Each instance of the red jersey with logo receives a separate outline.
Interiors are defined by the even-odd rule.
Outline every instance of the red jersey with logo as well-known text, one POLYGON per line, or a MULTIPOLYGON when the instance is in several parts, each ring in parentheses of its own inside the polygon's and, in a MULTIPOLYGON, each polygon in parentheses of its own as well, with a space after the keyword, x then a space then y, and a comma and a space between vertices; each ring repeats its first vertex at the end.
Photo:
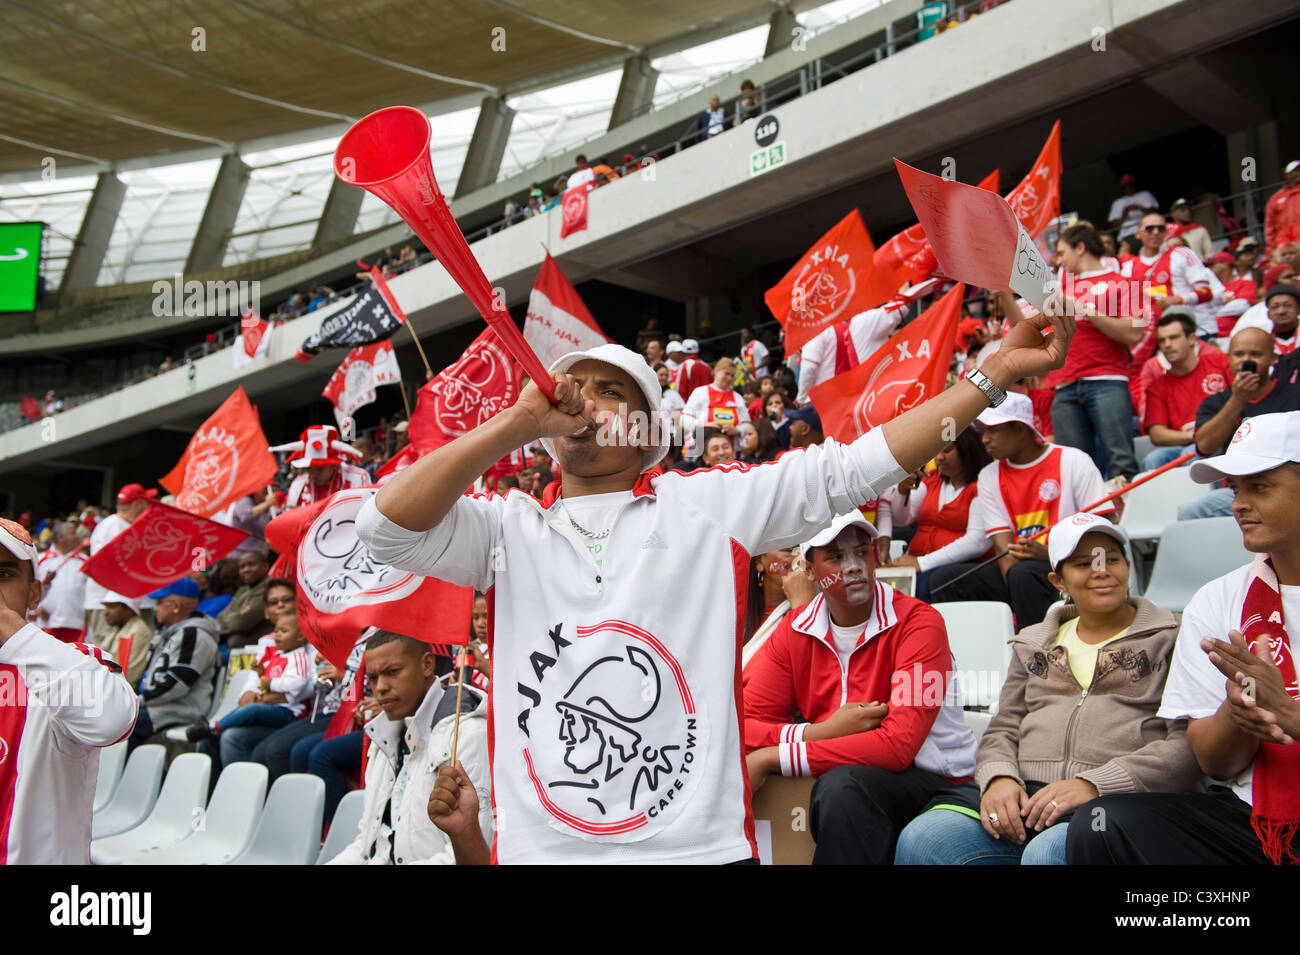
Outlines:
MULTIPOLYGON (((978 496, 984 513, 987 536, 1010 532, 1018 539, 1026 539, 1053 525, 1062 517, 1068 516, 1104 497, 1106 493, 1101 475, 1092 459, 1082 451, 1068 447, 1048 445, 1036 460, 1026 465, 1016 465, 1006 461, 994 461, 980 471, 978 496)), ((1116 511, 1111 502, 1094 512, 1103 515, 1116 511)))
MULTIPOLYGON (((1128 377, 1131 356, 1128 346, 1107 336, 1085 317, 1078 316, 1076 333, 1068 349, 1066 361, 1059 384, 1069 383, 1079 379, 1111 376, 1128 377)), ((1073 296, 1077 301, 1091 305, 1101 314, 1115 317, 1131 314, 1139 314, 1139 302, 1130 302, 1127 292, 1130 282, 1118 273, 1105 271, 1086 273, 1073 277, 1073 296)))
POLYGON ((1190 374, 1176 377, 1167 370, 1147 386, 1145 395, 1146 405, 1142 423, 1145 430, 1153 425, 1161 425, 1176 430, 1194 430, 1197 409, 1206 397, 1221 392, 1228 387, 1230 376, 1228 355, 1217 349, 1202 344, 1199 351, 1198 362, 1190 374))

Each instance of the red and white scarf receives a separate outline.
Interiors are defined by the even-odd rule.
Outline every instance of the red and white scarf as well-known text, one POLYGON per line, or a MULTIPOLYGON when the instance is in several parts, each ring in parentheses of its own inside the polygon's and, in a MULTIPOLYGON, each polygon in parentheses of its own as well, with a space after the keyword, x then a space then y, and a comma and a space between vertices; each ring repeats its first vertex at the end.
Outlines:
MULTIPOLYGON (((1300 825, 1300 746, 1265 741, 1260 743, 1254 765, 1251 824, 1261 843, 1264 854, 1275 864, 1299 862, 1292 849, 1292 841, 1300 825)), ((1242 634, 1252 654, 1260 641, 1267 641, 1271 658, 1281 673, 1286 691, 1294 699, 1300 699, 1294 656, 1284 620, 1279 582, 1270 560, 1263 554, 1257 554, 1249 570, 1241 624, 1242 634)))

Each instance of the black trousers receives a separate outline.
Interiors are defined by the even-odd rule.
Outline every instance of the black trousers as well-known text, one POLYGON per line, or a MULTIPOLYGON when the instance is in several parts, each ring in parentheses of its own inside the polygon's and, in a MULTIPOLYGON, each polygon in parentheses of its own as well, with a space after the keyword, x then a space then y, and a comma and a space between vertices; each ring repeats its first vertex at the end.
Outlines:
POLYGON ((1015 563, 1004 578, 996 561, 980 567, 978 563, 963 563, 936 568, 930 573, 929 586, 933 601, 996 601, 1009 604, 1015 617, 1015 627, 1019 630, 1042 621, 1049 607, 1061 597, 1046 577, 1051 569, 1047 561, 1024 560, 1015 563), (976 566, 981 568, 949 586, 943 586, 976 566))
POLYGON ((1269 864, 1250 823, 1251 807, 1226 788, 1214 787, 1207 793, 1141 793, 1100 797, 1078 808, 1070 822, 1067 837, 1067 862, 1072 865, 1162 865, 1269 864))
POLYGON ((814 865, 892 865, 897 838, 902 829, 932 801, 936 794, 953 790, 954 786, 941 776, 913 766, 899 773, 871 766, 840 766, 821 776, 813 788, 810 803, 810 827, 816 846, 813 861, 814 865))

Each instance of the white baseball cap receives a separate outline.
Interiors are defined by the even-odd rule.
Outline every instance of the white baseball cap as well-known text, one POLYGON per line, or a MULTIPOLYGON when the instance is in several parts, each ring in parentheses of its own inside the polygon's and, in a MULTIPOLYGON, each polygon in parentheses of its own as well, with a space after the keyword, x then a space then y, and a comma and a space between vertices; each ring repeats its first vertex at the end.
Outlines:
POLYGON ((806 555, 813 547, 826 546, 832 542, 848 527, 857 526, 866 530, 873 539, 879 536, 877 529, 870 523, 860 511, 856 509, 847 513, 836 516, 829 525, 799 547, 801 554, 806 555))
POLYGON ((1268 318, 1266 309, 1254 314, 1244 313, 1232 328, 1229 337, 1230 342, 1241 330, 1251 328, 1258 329, 1270 335, 1274 333, 1274 323, 1268 318))
POLYGON ((682 349, 685 354, 695 355, 699 353, 699 345, 697 340, 690 338, 682 340, 682 349))
POLYGON ((1065 560, 1073 554, 1083 536, 1089 533, 1102 533, 1115 539, 1127 553, 1128 538, 1124 530, 1109 520, 1095 514, 1079 512, 1062 520, 1050 530, 1048 544, 1049 563, 1054 570, 1065 560))
POLYGON ((37 578, 38 554, 29 532, 19 524, 9 519, 0 518, 0 545, 19 560, 28 560, 31 564, 33 577, 37 578))
POLYGON ((1286 173, 1289 173, 1299 168, 1300 168, 1300 160, 1292 160, 1286 165, 1285 170, 1286 173))
MULTIPOLYGON (((613 343, 606 343, 591 349, 567 353, 552 363, 549 370, 566 372, 575 364, 583 360, 593 360, 612 365, 628 373, 638 386, 645 398, 652 425, 652 436, 657 437, 659 443, 643 453, 641 472, 645 471, 662 460, 669 448, 672 430, 659 420, 663 397, 663 389, 659 382, 657 374, 646 362, 643 356, 621 345, 613 343)), ((542 438, 543 446, 552 459, 558 460, 553 438, 542 438)))
POLYGON ((684 350, 682 342, 677 340, 668 341, 666 348, 666 352, 670 354, 678 352, 683 352, 684 350))
POLYGON ((1026 395, 1015 392, 1008 392, 1005 399, 1000 406, 987 408, 976 418, 982 425, 989 426, 1018 422, 1027 425, 1039 440, 1043 440, 1043 436, 1034 425, 1033 406, 1031 399, 1026 395))
POLYGON ((1300 411, 1267 414, 1244 418, 1230 441, 1224 454, 1193 462, 1190 468, 1190 477, 1197 483, 1208 484, 1226 477, 1257 474, 1277 468, 1289 462, 1300 461, 1300 411))

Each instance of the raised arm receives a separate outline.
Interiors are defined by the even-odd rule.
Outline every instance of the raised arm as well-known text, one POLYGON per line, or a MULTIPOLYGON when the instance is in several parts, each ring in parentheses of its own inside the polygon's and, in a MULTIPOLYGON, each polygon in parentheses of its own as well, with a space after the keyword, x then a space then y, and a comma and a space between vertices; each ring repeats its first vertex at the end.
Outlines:
POLYGON ((425 456, 398 474, 376 494, 375 503, 380 513, 391 521, 410 531, 427 531, 439 524, 462 495, 483 472, 509 453, 540 438, 570 434, 582 428, 594 413, 594 401, 584 401, 573 378, 557 371, 554 375, 558 405, 553 406, 537 386, 530 382, 517 402, 475 429, 425 456))
MULTIPOLYGON (((898 464, 907 471, 915 471, 932 458, 946 443, 944 436, 960 433, 988 406, 988 400, 978 388, 966 379, 882 426, 884 437, 898 464)), ((1076 328, 1073 316, 1034 314, 1017 323, 1003 340, 1001 348, 984 362, 981 371, 999 387, 1005 389, 1024 378, 1043 374, 1064 364, 1067 346, 1076 328), (1050 327, 1053 333, 1044 338, 1043 331, 1050 327)))

